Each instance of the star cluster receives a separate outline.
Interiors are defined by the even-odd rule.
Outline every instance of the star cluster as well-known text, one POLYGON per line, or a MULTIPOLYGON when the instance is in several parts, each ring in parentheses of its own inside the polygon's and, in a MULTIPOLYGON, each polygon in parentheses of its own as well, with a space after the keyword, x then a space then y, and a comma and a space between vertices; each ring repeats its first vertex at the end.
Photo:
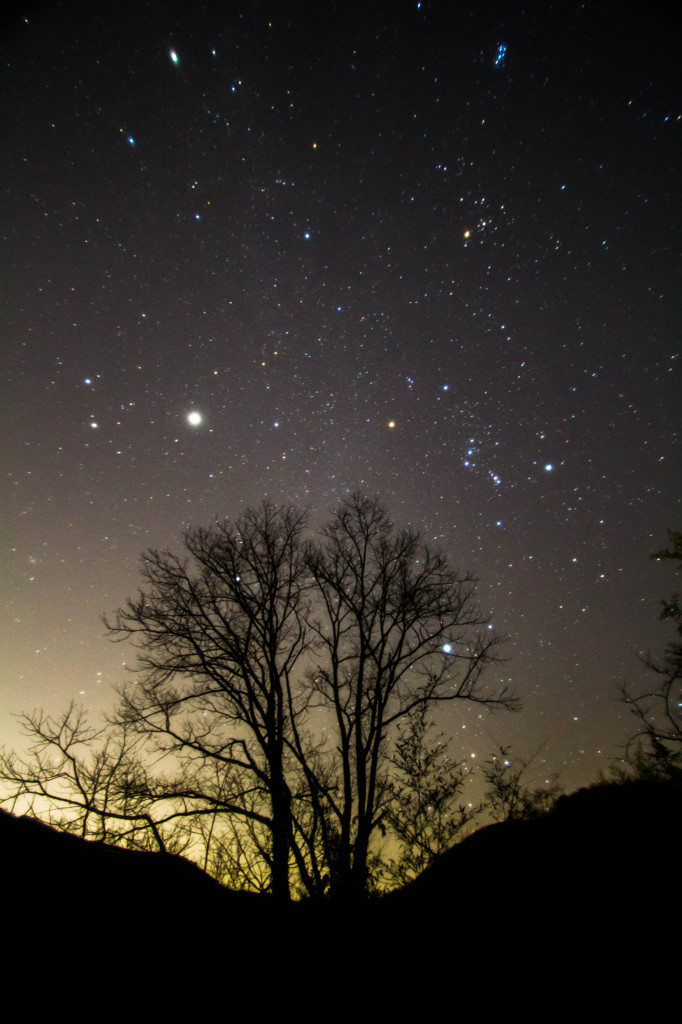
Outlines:
POLYGON ((3 237, 9 276, 3 323, 9 386, 7 390, 7 708, 14 712, 40 703, 56 709, 72 698, 104 707, 130 653, 106 643, 97 618, 134 592, 141 549, 179 545, 180 531, 266 500, 311 505, 314 522, 355 488, 380 496, 398 521, 423 529, 426 539, 481 577, 480 599, 510 640, 501 672, 523 695, 528 710, 513 721, 470 719, 480 757, 503 738, 525 753, 540 746, 547 764, 575 782, 590 781, 627 732, 627 717, 615 701, 615 684, 643 672, 634 654, 667 638, 656 620, 658 600, 675 587, 668 569, 647 559, 679 522, 679 138, 681 122, 672 31, 663 9, 653 5, 644 25, 610 4, 560 5, 401 3, 382 5, 310 3, 46 5, 4 32, 3 237))

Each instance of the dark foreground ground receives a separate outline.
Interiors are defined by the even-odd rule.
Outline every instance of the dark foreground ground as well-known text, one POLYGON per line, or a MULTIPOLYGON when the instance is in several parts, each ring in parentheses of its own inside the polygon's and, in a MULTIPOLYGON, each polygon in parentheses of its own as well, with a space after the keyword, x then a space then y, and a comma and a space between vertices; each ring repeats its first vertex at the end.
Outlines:
POLYGON ((71 977, 83 973, 83 985, 119 990, 122 985, 147 983, 167 997, 177 984, 186 995, 198 973, 209 983, 276 1001, 298 984, 318 995, 346 977, 338 992, 361 982, 395 1000, 405 984, 405 999, 413 999, 415 979, 431 978, 438 988, 466 980, 498 989, 540 969, 562 970, 567 963, 591 975, 618 963, 619 992, 624 982, 640 983, 645 963, 663 963, 677 950, 680 834, 682 819, 682 787, 676 783, 639 783, 596 786, 562 798, 550 813, 531 822, 513 822, 484 827, 443 855, 412 886, 379 900, 355 905, 299 904, 281 910, 265 897, 227 891, 190 862, 169 855, 138 853, 82 841, 33 820, 0 812, 0 838, 5 896, 3 928, 13 952, 40 975, 42 963, 71 977))

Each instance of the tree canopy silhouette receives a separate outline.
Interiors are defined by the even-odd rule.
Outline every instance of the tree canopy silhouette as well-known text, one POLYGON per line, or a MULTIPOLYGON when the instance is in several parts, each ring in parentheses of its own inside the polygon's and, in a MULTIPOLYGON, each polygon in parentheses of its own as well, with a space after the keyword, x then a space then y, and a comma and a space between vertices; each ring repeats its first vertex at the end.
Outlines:
MULTIPOLYGON (((313 702, 330 710, 334 726, 336 786, 325 788, 320 801, 321 822, 331 822, 335 841, 331 866, 334 888, 357 894, 365 889, 370 840, 390 800, 387 737, 402 719, 429 704, 461 699, 494 707, 514 707, 514 698, 504 689, 489 689, 481 679, 483 670, 494 658, 499 641, 474 600, 475 577, 451 568, 443 555, 429 550, 412 530, 396 531, 385 509, 376 501, 357 494, 343 504, 322 533, 321 540, 308 546, 307 562, 313 575, 316 613, 311 625, 318 637, 322 655, 311 678, 313 702)), ((313 779, 312 795, 319 795, 313 779)))
POLYGON ((168 552, 149 551, 143 565, 144 585, 137 598, 130 600, 107 625, 114 637, 132 638, 139 648, 140 681, 122 691, 118 719, 151 738, 155 752, 176 755, 182 763, 182 773, 159 788, 158 795, 182 803, 186 812, 205 814, 217 809, 245 820, 257 837, 267 833, 260 850, 270 867, 272 892, 278 896, 289 896, 289 854, 297 851, 295 835, 297 814, 292 806, 291 765, 296 728, 301 716, 297 701, 295 669, 310 646, 312 635, 304 613, 307 570, 300 538, 306 514, 292 508, 278 509, 265 505, 260 511, 248 511, 236 524, 217 523, 210 529, 189 529, 184 538, 189 557, 180 558, 168 552))
MULTIPOLYGON (((0 775, 13 786, 13 795, 74 796, 80 821, 116 821, 119 834, 142 846, 141 833, 148 827, 150 844, 162 845, 168 835, 173 849, 202 847, 204 866, 232 883, 270 890, 279 899, 289 899, 293 887, 308 894, 362 895, 366 890, 376 832, 394 829, 398 842, 414 836, 403 820, 411 801, 403 799, 396 765, 408 759, 414 787, 427 707, 443 702, 464 701, 492 709, 515 709, 517 700, 501 685, 487 685, 482 673, 496 658, 500 640, 475 602, 475 577, 452 568, 442 554, 430 550, 413 530, 397 530, 379 501, 356 494, 344 501, 318 536, 306 537, 307 514, 297 508, 265 505, 236 519, 186 531, 184 555, 152 550, 144 556, 140 592, 105 623, 114 640, 131 640, 139 650, 135 677, 120 689, 120 700, 105 737, 89 732, 81 719, 39 720, 42 743, 53 747, 52 757, 23 762, 6 755, 0 775), (48 773, 54 762, 61 764, 58 783, 48 773), (73 749, 81 738, 88 750, 83 756, 73 749), (84 789, 85 765, 89 765, 91 784, 84 789), (411 748, 405 747, 405 728, 411 728, 411 748)), ((416 840, 433 850, 452 829, 441 822, 437 834, 421 831, 416 840)), ((438 774, 440 796, 457 792, 457 772, 438 774)), ((433 757, 425 747, 424 765, 433 782, 433 757)))

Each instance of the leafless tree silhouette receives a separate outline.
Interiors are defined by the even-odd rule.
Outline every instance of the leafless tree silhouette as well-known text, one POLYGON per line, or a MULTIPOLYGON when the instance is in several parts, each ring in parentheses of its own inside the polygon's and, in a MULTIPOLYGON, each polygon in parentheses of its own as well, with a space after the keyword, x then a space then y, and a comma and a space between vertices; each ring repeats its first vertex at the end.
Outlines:
MULTIPOLYGON (((283 901, 293 892, 361 896, 366 890, 376 830, 402 822, 412 806, 417 845, 440 848, 451 826, 421 821, 422 807, 403 800, 399 778, 400 757, 422 758, 435 769, 424 731, 413 733, 410 753, 404 746, 407 727, 423 721, 429 706, 460 700, 493 709, 517 707, 515 698, 501 685, 485 683, 482 671, 497 659, 499 640, 475 602, 475 577, 451 568, 443 555, 430 550, 413 530, 396 530, 379 501, 357 494, 344 501, 317 538, 305 539, 306 513, 295 508, 265 505, 236 519, 185 532, 185 555, 153 550, 144 555, 141 591, 105 623, 114 640, 131 641, 139 651, 133 678, 121 688, 119 706, 102 730, 92 730, 74 707, 54 723, 39 715, 25 719, 36 744, 27 762, 7 754, 0 775, 13 786, 12 795, 44 799, 62 808, 60 825, 109 841, 183 847, 229 884, 270 891, 283 901)), ((456 774, 438 769, 438 784, 454 795, 456 774)))

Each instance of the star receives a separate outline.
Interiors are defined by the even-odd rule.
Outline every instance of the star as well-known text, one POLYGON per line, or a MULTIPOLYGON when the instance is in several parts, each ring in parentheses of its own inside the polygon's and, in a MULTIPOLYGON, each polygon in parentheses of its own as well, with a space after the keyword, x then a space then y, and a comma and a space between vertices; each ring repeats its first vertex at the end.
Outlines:
MULTIPOLYGON (((23 587, 26 553, 40 537, 51 557, 38 594, 17 598, 17 615, 33 625, 12 635, 11 710, 42 704, 46 685, 76 700, 107 658, 105 676, 116 682, 120 648, 94 648, 99 613, 113 609, 110 593, 135 591, 139 547, 182 543, 181 530, 267 503, 311 507, 311 531, 354 490, 378 497, 400 528, 414 529, 461 571, 479 575, 481 605, 509 636, 510 682, 550 708, 547 757, 569 789, 594 781, 602 754, 577 755, 561 724, 575 712, 609 753, 619 750, 628 728, 609 700, 611 680, 640 672, 633 649, 646 645, 660 599, 674 587, 649 560, 678 501, 679 387, 672 252, 679 225, 668 200, 680 157, 673 140, 677 50, 660 26, 623 15, 617 46, 606 18, 593 19, 585 35, 580 16, 539 4, 520 32, 509 32, 521 3, 471 24, 466 6, 431 0, 417 16, 392 23, 389 61, 375 4, 357 25, 350 5, 321 5, 313 25, 291 4, 291 31, 263 24, 255 5, 221 5, 219 18, 202 19, 149 0, 129 24, 88 4, 76 19, 33 19, 30 46, 40 44, 40 87, 18 39, 8 42, 13 64, 3 147, 13 286, 3 311, 10 328, 12 388, 7 395, 15 544, 10 570, 23 587), (22 661, 31 644, 44 649, 54 625, 67 641, 45 676, 22 661), (574 635, 577 616, 614 625, 574 635), (333 69, 311 57, 310 45, 335 55, 333 69), (528 118, 528 81, 541 82, 528 118), (187 66, 170 40, 193 49, 187 66), (656 238, 641 259, 642 237, 656 238), (147 26, 158 22, 151 50, 147 26)), ((501 738, 529 754, 532 729, 517 718, 499 726, 501 738)), ((443 634, 432 642, 442 667, 454 672, 459 643, 443 634)))

